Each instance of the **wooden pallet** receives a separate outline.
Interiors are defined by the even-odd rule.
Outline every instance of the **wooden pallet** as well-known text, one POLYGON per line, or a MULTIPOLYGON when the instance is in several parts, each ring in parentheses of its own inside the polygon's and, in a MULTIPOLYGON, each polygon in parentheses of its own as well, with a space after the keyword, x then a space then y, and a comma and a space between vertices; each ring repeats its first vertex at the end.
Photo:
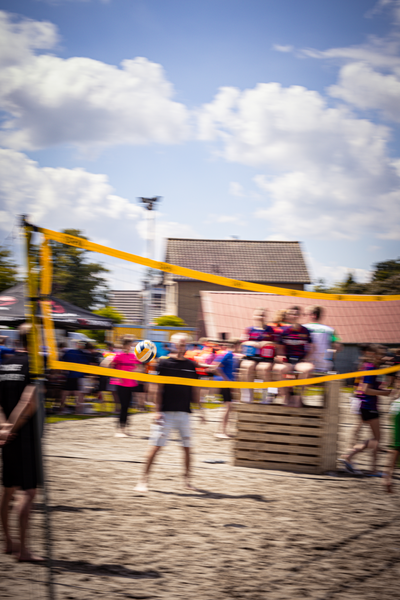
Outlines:
POLYGON ((300 408, 272 405, 252 404, 240 404, 237 408, 237 434, 235 446, 235 465, 239 466, 309 473, 322 473, 336 468, 338 432, 338 416, 339 382, 329 382, 325 389, 325 406, 300 408))

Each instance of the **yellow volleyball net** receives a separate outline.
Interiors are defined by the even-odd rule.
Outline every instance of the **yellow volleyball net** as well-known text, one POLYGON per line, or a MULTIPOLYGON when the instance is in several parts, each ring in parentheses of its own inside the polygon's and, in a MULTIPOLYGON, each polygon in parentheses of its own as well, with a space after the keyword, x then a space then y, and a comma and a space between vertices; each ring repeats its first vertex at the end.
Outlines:
MULTIPOLYGON (((59 360, 54 325, 49 297, 52 290, 52 264, 51 241, 78 248, 154 270, 171 279, 178 278, 209 283, 213 291, 200 293, 202 329, 206 336, 210 331, 216 336, 219 328, 233 338, 249 324, 249 311, 253 308, 267 303, 271 313, 288 304, 323 303, 325 306, 330 303, 338 310, 348 302, 357 303, 359 315, 363 315, 367 322, 373 320, 368 311, 379 303, 380 313, 387 314, 387 321, 392 322, 394 313, 396 321, 400 322, 400 295, 373 296, 330 294, 291 289, 231 279, 220 275, 202 272, 184 267, 154 260, 101 245, 82 238, 43 228, 33 227, 27 224, 27 229, 31 228, 42 235, 40 258, 40 293, 44 333, 48 354, 48 365, 49 369, 72 370, 86 374, 111 377, 121 377, 121 370, 64 362, 59 360), (224 291, 220 293, 215 291, 215 286, 223 286, 224 291), (216 325, 216 317, 221 316, 220 323, 216 325), (230 327, 225 319, 230 315, 230 327), (225 332, 229 326, 231 331, 225 332)), ((400 369, 396 365, 372 371, 362 371, 354 370, 343 373, 330 374, 296 381, 296 385, 311 385, 327 381, 348 379, 368 374, 390 374, 400 369)), ((186 379, 167 377, 137 372, 131 373, 124 371, 124 378, 145 382, 165 384, 170 383, 204 387, 204 381, 196 379, 186 379)), ((235 388, 262 389, 269 386, 280 387, 292 386, 294 382, 289 380, 264 382, 240 382, 207 380, 206 384, 207 388, 235 388)), ((186 310, 199 311, 190 301, 193 295, 188 293, 186 310)), ((373 341, 367 338, 360 341, 367 343, 373 341)), ((179 301, 185 305, 184 295, 179 301)))

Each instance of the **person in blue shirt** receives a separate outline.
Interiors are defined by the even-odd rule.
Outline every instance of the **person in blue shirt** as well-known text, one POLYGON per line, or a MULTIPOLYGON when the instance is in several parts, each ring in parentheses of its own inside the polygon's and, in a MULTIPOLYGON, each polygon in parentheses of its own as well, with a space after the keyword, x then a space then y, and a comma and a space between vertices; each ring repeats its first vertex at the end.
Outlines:
POLYGON ((4 336, 0 336, 0 364, 2 364, 3 360, 7 355, 11 355, 15 353, 15 349, 10 347, 8 347, 5 345, 8 339, 8 337, 4 336))
MULTIPOLYGON (((84 394, 81 388, 81 382, 84 375, 83 373, 75 371, 68 371, 65 387, 61 395, 60 410, 63 414, 66 400, 68 396, 74 396, 76 403, 76 413, 80 414, 83 403, 84 394)), ((90 365, 91 359, 89 354, 82 349, 86 346, 84 342, 78 342, 77 348, 70 348, 65 351, 61 359, 64 362, 83 364, 90 365)))
MULTIPOLYGON (((241 340, 235 340, 231 342, 224 342, 223 346, 226 350, 225 354, 218 357, 211 366, 212 371, 215 373, 217 380, 226 381, 235 381, 240 362, 237 353, 241 345, 241 340)), ((229 439, 230 437, 227 432, 227 428, 232 404, 232 388, 221 388, 220 390, 223 398, 225 409, 221 424, 222 428, 222 432, 216 433, 216 437, 223 439, 229 439)))

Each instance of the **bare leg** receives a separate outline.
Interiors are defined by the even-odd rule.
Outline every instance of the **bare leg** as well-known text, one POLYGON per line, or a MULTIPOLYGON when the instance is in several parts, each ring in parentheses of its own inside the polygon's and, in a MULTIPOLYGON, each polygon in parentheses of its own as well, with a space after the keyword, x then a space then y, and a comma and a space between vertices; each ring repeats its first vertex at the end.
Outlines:
POLYGON ((61 394, 60 403, 60 408, 59 406, 60 413, 64 408, 67 397, 71 393, 66 390, 62 390, 61 394))
POLYGON ((185 472, 184 474, 185 484, 185 488, 191 490, 196 490, 196 489, 190 482, 190 470, 191 460, 190 447, 183 447, 184 453, 185 472))
POLYGON ((398 449, 390 451, 390 459, 388 467, 384 477, 383 482, 388 493, 393 493, 392 484, 392 478, 394 470, 396 466, 397 461, 400 455, 400 451, 398 449))
POLYGON ((357 445, 353 449, 353 450, 343 456, 346 461, 351 462, 352 458, 358 453, 362 452, 368 448, 373 450, 373 473, 376 469, 376 457, 378 449, 380 436, 379 425, 379 417, 378 419, 374 419, 367 422, 371 428, 374 435, 374 438, 357 445))
POLYGON ((156 454, 161 450, 161 446, 152 446, 149 451, 146 462, 145 466, 144 471, 140 480, 135 489, 135 491, 144 493, 148 491, 148 479, 150 470, 155 458, 156 454))
MULTIPOLYGON (((286 375, 293 371, 293 365, 289 363, 278 363, 273 366, 272 373, 276 380, 281 380, 285 379, 286 375)), ((282 399, 284 404, 288 405, 288 401, 290 388, 286 387, 281 387, 283 388, 278 388, 278 394, 282 399)))
POLYGON ((33 500, 36 494, 36 490, 34 489, 24 491, 19 513, 20 537, 20 549, 19 560, 25 562, 38 562, 43 560, 42 558, 34 555, 32 553, 27 547, 26 542, 27 528, 33 500))
MULTIPOLYGON (((265 382, 267 381, 271 381, 272 377, 272 363, 264 362, 257 364, 255 369, 256 377, 261 379, 265 382)), ((262 389, 262 401, 264 402, 267 398, 268 393, 267 389, 262 389)))
POLYGON ((13 541, 11 535, 9 528, 9 506, 14 494, 16 490, 16 486, 11 488, 4 488, 2 494, 0 507, 1 519, 2 527, 4 532, 6 545, 5 546, 5 553, 10 554, 18 551, 17 543, 13 541))
POLYGON ((372 448, 373 452, 373 457, 372 472, 375 473, 377 472, 377 455, 379 447, 380 437, 380 428, 379 417, 378 419, 374 419, 368 422, 370 426, 376 442, 376 444, 374 444, 372 448))
POLYGON ((350 444, 351 446, 355 446, 357 442, 358 436, 359 433, 363 425, 363 420, 362 422, 361 416, 359 416, 359 420, 357 424, 354 427, 354 428, 351 433, 351 437, 350 444))
POLYGON ((229 419, 229 414, 230 416, 232 402, 228 401, 224 401, 224 412, 221 423, 221 429, 222 429, 221 433, 217 433, 214 435, 218 438, 228 439, 230 437, 227 432, 227 427, 229 419))
MULTIPOLYGON (((314 369, 314 365, 312 363, 306 362, 300 362, 295 366, 295 370, 299 375, 300 379, 306 379, 310 378, 312 373, 314 369)), ((297 402, 296 401, 296 406, 297 406, 301 407, 303 404, 302 399, 300 396, 297 402)), ((302 395, 304 392, 304 388, 302 385, 302 395)))
POLYGON ((75 392, 76 407, 75 412, 77 414, 82 414, 83 408, 84 398, 84 394, 85 393, 79 391, 75 392))
POLYGON ((232 402, 225 402, 225 411, 222 422, 222 433, 228 436, 227 431, 227 427, 231 410, 232 406, 232 402))
MULTIPOLYGON (((243 360, 240 367, 239 380, 244 381, 253 382, 255 377, 255 371, 256 365, 255 361, 247 360, 243 360)), ((242 395, 247 401, 252 402, 253 400, 254 392, 253 388, 248 390, 242 390, 243 394, 242 395), (243 392, 249 392, 247 393, 243 392)))

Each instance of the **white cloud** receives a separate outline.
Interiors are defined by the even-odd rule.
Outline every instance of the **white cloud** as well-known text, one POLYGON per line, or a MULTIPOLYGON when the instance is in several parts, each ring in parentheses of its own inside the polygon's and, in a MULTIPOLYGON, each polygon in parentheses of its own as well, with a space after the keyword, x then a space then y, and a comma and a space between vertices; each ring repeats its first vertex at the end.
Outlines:
POLYGON ((162 67, 141 57, 123 61, 120 68, 91 59, 75 57, 66 60, 47 54, 35 55, 33 51, 38 48, 53 48, 58 36, 55 27, 48 23, 40 23, 23 20, 15 24, 6 13, 0 12, 0 40, 3 35, 7 42, 0 47, 0 59, 5 66, 0 73, 0 108, 11 116, 3 123, 0 140, 3 145, 17 149, 33 149, 68 143, 86 147, 96 145, 161 143, 174 144, 184 141, 189 135, 189 113, 185 106, 172 100, 174 87, 166 80, 162 67))
POLYGON ((359 283, 366 283, 370 281, 372 272, 365 269, 357 268, 350 268, 347 266, 343 266, 335 264, 328 265, 324 265, 309 253, 305 253, 305 258, 308 266, 311 279, 314 283, 321 279, 325 280, 329 284, 331 284, 342 281, 351 273, 356 281, 359 283))
POLYGON ((381 112, 386 119, 400 122, 400 37, 398 29, 400 22, 400 0, 381 0, 366 16, 371 17, 385 9, 390 10, 393 20, 393 27, 385 37, 369 36, 365 43, 348 47, 333 48, 322 51, 310 48, 301 50, 300 56, 335 61, 342 65, 340 70, 337 84, 328 88, 328 93, 335 98, 339 98, 361 110, 370 109, 381 112))
POLYGON ((374 7, 366 13, 365 18, 371 18, 387 9, 392 13, 393 17, 395 23, 400 23, 400 0, 378 0, 374 7))
POLYGON ((23 63, 29 61, 38 49, 46 50, 53 49, 56 45, 58 41, 58 35, 55 26, 49 22, 40 22, 29 19, 20 20, 15 16, 0 10, 0 66, 3 68, 23 63))
POLYGON ((236 182, 230 182, 229 189, 229 193, 234 196, 238 197, 242 197, 245 195, 243 186, 240 183, 236 182))
POLYGON ((377 109, 381 111, 387 119, 400 122, 400 77, 394 73, 390 74, 383 74, 373 70, 368 64, 356 62, 344 66, 340 71, 338 84, 328 87, 329 94, 334 97, 339 98, 361 109, 377 109))
MULTIPOLYGON (((11 150, 0 149, 0 230, 8 232, 13 221, 19 214, 27 214, 33 224, 58 231, 67 228, 81 229, 92 241, 111 247, 143 256, 145 252, 145 241, 147 234, 146 213, 145 209, 115 194, 106 175, 90 173, 82 169, 50 168, 40 168, 38 164, 22 153, 11 150)), ((181 223, 168 221, 163 214, 156 213, 156 258, 163 261, 163 238, 168 237, 200 237, 192 227, 181 223)), ((141 268, 136 265, 129 265, 137 274, 141 268)), ((110 260, 100 256, 99 260, 110 260)))
POLYGON ((243 91, 233 88, 222 88, 212 102, 204 106, 199 116, 200 139, 217 140, 220 155, 227 160, 257 167, 263 171, 254 180, 264 194, 267 206, 256 213, 257 218, 265 218, 276 235, 296 240, 306 236, 321 238, 356 238, 366 233, 389 239, 400 239, 400 178, 395 166, 387 155, 386 148, 389 132, 387 128, 355 117, 344 107, 330 108, 319 93, 297 86, 285 88, 276 83, 259 84, 253 89, 243 91))
POLYGON ((289 45, 282 45, 274 44, 273 47, 274 50, 280 52, 287 53, 293 51, 293 46, 289 45))

